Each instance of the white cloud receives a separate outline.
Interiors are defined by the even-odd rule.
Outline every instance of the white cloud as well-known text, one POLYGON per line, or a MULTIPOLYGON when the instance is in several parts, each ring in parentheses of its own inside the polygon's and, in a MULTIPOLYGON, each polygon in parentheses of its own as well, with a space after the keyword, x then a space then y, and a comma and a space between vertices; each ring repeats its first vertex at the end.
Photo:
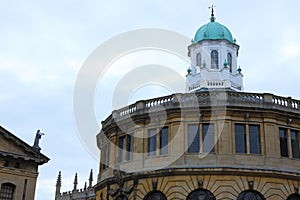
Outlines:
POLYGON ((300 54, 300 44, 291 44, 284 46, 282 49, 282 60, 288 60, 292 59, 299 58, 300 54))

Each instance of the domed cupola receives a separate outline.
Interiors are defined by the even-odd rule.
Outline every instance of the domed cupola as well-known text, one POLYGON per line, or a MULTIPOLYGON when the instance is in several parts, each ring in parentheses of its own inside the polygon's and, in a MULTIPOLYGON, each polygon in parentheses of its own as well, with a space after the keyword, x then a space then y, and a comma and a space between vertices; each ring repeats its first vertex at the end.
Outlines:
POLYGON ((201 90, 220 89, 220 88, 233 90, 236 91, 243 91, 243 76, 237 66, 237 61, 239 46, 238 46, 229 29, 225 26, 217 22, 214 13, 213 7, 211 7, 212 11, 211 12, 210 22, 200 27, 197 31, 191 44, 188 48, 188 54, 191 59, 191 65, 189 68, 189 73, 187 74, 186 87, 187 92, 191 92, 201 90))
POLYGON ((210 19, 211 21, 208 23, 200 27, 196 33, 193 42, 196 43, 205 40, 221 40, 223 39, 228 41, 231 43, 235 43, 231 33, 227 27, 215 21, 215 18, 213 12, 212 15, 210 19))

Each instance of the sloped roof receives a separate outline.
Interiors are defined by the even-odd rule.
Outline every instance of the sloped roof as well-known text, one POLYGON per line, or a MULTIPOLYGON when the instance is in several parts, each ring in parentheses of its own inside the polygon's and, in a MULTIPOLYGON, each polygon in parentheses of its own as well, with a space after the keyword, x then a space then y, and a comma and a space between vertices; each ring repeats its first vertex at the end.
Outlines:
POLYGON ((0 137, 4 137, 5 142, 12 146, 13 146, 13 150, 4 147, 0 148, 0 155, 4 156, 8 156, 16 158, 22 158, 26 160, 31 160, 35 162, 40 165, 47 163, 50 159, 41 153, 35 148, 34 148, 4 128, 0 126, 0 137))

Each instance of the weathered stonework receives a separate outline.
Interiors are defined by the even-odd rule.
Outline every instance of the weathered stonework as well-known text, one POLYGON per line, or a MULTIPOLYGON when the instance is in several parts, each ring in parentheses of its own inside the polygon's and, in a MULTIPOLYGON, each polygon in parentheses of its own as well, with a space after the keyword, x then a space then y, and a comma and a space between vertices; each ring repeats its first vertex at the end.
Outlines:
POLYGON ((0 196, 1 200, 4 191, 3 187, 8 184, 13 188, 13 200, 34 200, 35 191, 36 187, 36 183, 38 175, 38 166, 43 164, 49 161, 49 158, 48 158, 42 154, 36 149, 30 146, 18 138, 8 131, 1 127, 0 128, 0 189, 1 187, 0 196))
MULTIPOLYGON (((160 191, 169 199, 186 199, 192 191, 204 189, 212 193, 216 199, 236 199, 243 191, 252 190, 257 192, 268 200, 286 200, 291 194, 299 193, 300 177, 300 160, 292 157, 290 137, 288 133, 288 145, 289 156, 285 157, 281 155, 279 128, 285 128, 289 134, 291 130, 300 131, 300 101, 268 94, 231 92, 227 91, 212 91, 210 92, 200 92, 193 94, 177 94, 138 102, 125 108, 113 112, 102 124, 102 129, 97 138, 98 145, 102 153, 101 157, 105 158, 100 165, 98 181, 95 187, 96 199, 118 199, 107 194, 108 188, 118 188, 113 172, 114 168, 126 172, 123 177, 124 185, 131 185, 135 182, 137 183, 133 192, 127 195, 127 199, 144 199, 150 193, 154 191, 160 191), (209 124, 213 124, 215 141, 214 152, 206 154, 201 152, 196 154, 188 153, 188 125, 193 124, 209 124), (246 127, 253 124, 259 126, 260 153, 254 154, 250 152, 250 142, 246 142, 247 153, 236 153, 235 124, 242 124, 246 127), (149 157, 147 149, 148 145, 147 130, 168 127, 168 155, 160 155, 158 143, 156 155, 149 157), (118 148, 120 137, 133 134, 133 139, 132 159, 120 161, 121 152, 118 148), (159 119, 162 111, 155 111, 155 106, 162 106, 166 115, 166 119, 159 119), (149 117, 151 111, 152 118, 149 117)), ((246 131, 246 136, 249 137, 249 131, 246 131)))

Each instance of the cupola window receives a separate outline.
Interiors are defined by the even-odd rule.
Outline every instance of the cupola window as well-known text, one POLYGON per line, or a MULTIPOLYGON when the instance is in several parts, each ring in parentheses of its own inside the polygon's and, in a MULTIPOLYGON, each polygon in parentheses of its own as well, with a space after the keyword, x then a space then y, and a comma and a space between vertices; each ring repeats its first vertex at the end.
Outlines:
POLYGON ((196 57, 197 62, 197 66, 201 67, 202 61, 201 53, 198 53, 196 57))
POLYGON ((231 53, 228 53, 227 56, 227 64, 228 62, 230 72, 232 73, 232 57, 231 53))
POLYGON ((219 69, 219 57, 218 52, 217 50, 213 50, 211 53, 211 68, 214 69, 219 69))

